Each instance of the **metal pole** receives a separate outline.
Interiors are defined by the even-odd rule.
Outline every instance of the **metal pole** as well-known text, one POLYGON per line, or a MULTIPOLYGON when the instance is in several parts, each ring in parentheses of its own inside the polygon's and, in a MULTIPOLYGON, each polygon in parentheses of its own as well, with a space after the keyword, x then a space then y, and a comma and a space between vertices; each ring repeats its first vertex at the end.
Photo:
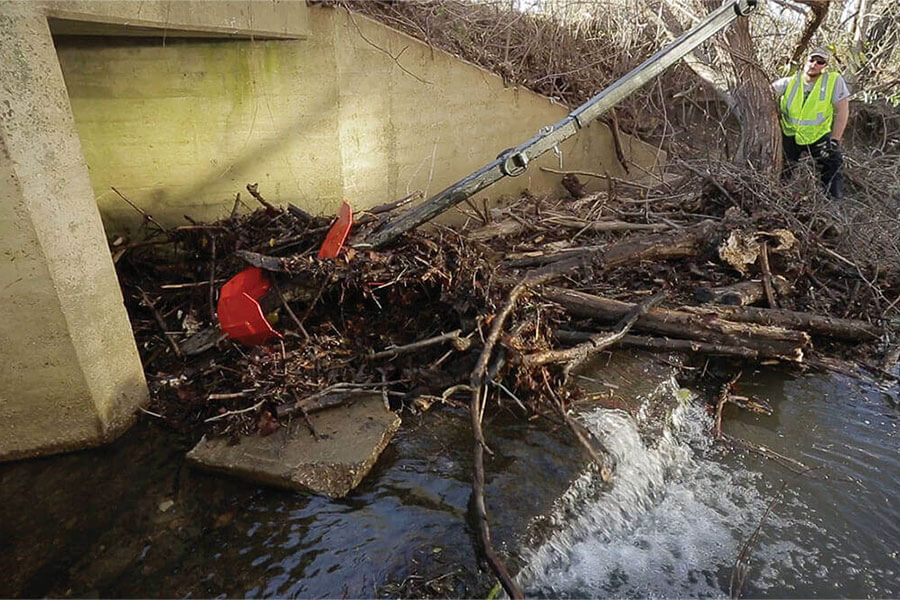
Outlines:
POLYGON ((435 195, 414 209, 374 230, 362 243, 376 247, 386 245, 400 235, 430 220, 442 212, 484 189, 506 176, 518 176, 526 170, 528 163, 577 133, 581 128, 596 119, 677 62, 702 43, 727 26, 739 16, 747 16, 755 7, 758 0, 732 0, 725 3, 677 39, 586 102, 556 124, 544 128, 534 137, 502 154, 494 161, 435 195))

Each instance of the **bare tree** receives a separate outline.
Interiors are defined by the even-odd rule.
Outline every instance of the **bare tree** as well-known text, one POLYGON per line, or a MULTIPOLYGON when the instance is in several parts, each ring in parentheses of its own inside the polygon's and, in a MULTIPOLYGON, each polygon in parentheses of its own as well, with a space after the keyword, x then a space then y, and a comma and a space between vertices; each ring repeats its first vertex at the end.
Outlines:
MULTIPOLYGON (((714 50, 705 56, 699 50, 686 57, 685 63, 728 105, 740 124, 741 136, 733 158, 742 165, 748 165, 762 173, 773 176, 781 170, 781 142, 776 106, 768 76, 758 62, 748 19, 737 19, 724 34, 716 39, 714 50)), ((678 36, 687 26, 701 18, 703 14, 720 6, 719 0, 705 0, 698 6, 683 2, 662 2, 658 0, 645 0, 645 14, 655 21, 671 40, 678 36)))

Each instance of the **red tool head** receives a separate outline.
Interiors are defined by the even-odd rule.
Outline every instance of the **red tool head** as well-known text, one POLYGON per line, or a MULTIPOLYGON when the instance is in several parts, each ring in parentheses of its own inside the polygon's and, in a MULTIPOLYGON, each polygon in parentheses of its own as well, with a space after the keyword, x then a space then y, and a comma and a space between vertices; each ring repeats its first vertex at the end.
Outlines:
POLYGON ((337 219, 328 232, 318 254, 318 258, 336 258, 341 250, 353 223, 352 209, 348 202, 344 200, 339 210, 337 219))
POLYGON ((274 330, 266 319, 258 300, 268 292, 270 285, 262 270, 256 267, 251 267, 237 274, 222 287, 217 307, 217 313, 221 328, 228 336, 250 346, 259 345, 273 337, 283 337, 274 330))

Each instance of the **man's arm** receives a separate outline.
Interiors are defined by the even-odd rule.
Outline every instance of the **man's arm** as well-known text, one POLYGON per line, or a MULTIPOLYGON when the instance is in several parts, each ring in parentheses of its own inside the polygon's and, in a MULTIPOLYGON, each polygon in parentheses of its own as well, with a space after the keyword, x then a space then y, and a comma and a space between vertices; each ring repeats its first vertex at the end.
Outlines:
POLYGON ((835 140, 840 141, 842 137, 849 119, 849 98, 844 98, 836 103, 834 106, 834 112, 833 125, 831 134, 831 138, 835 140))

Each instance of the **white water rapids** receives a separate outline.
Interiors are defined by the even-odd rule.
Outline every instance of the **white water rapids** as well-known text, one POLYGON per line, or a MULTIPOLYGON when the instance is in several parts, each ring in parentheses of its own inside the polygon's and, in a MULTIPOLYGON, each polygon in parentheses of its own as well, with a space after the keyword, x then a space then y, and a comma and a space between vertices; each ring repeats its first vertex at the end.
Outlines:
MULTIPOLYGON (((710 446, 710 418, 698 403, 682 402, 675 408, 663 433, 650 447, 639 434, 638 425, 631 416, 619 410, 599 409, 582 416, 583 422, 602 440, 618 462, 610 486, 603 486, 595 469, 581 475, 558 502, 550 518, 554 533, 543 543, 530 551, 519 579, 527 596, 560 597, 727 597, 732 567, 741 549, 761 521, 771 498, 759 493, 761 475, 741 468, 728 468, 713 458, 710 446)), ((784 569, 804 571, 816 552, 792 541, 791 529, 799 524, 783 520, 775 509, 765 519, 766 540, 752 550, 754 589, 765 589, 775 576, 782 577, 784 569)))

